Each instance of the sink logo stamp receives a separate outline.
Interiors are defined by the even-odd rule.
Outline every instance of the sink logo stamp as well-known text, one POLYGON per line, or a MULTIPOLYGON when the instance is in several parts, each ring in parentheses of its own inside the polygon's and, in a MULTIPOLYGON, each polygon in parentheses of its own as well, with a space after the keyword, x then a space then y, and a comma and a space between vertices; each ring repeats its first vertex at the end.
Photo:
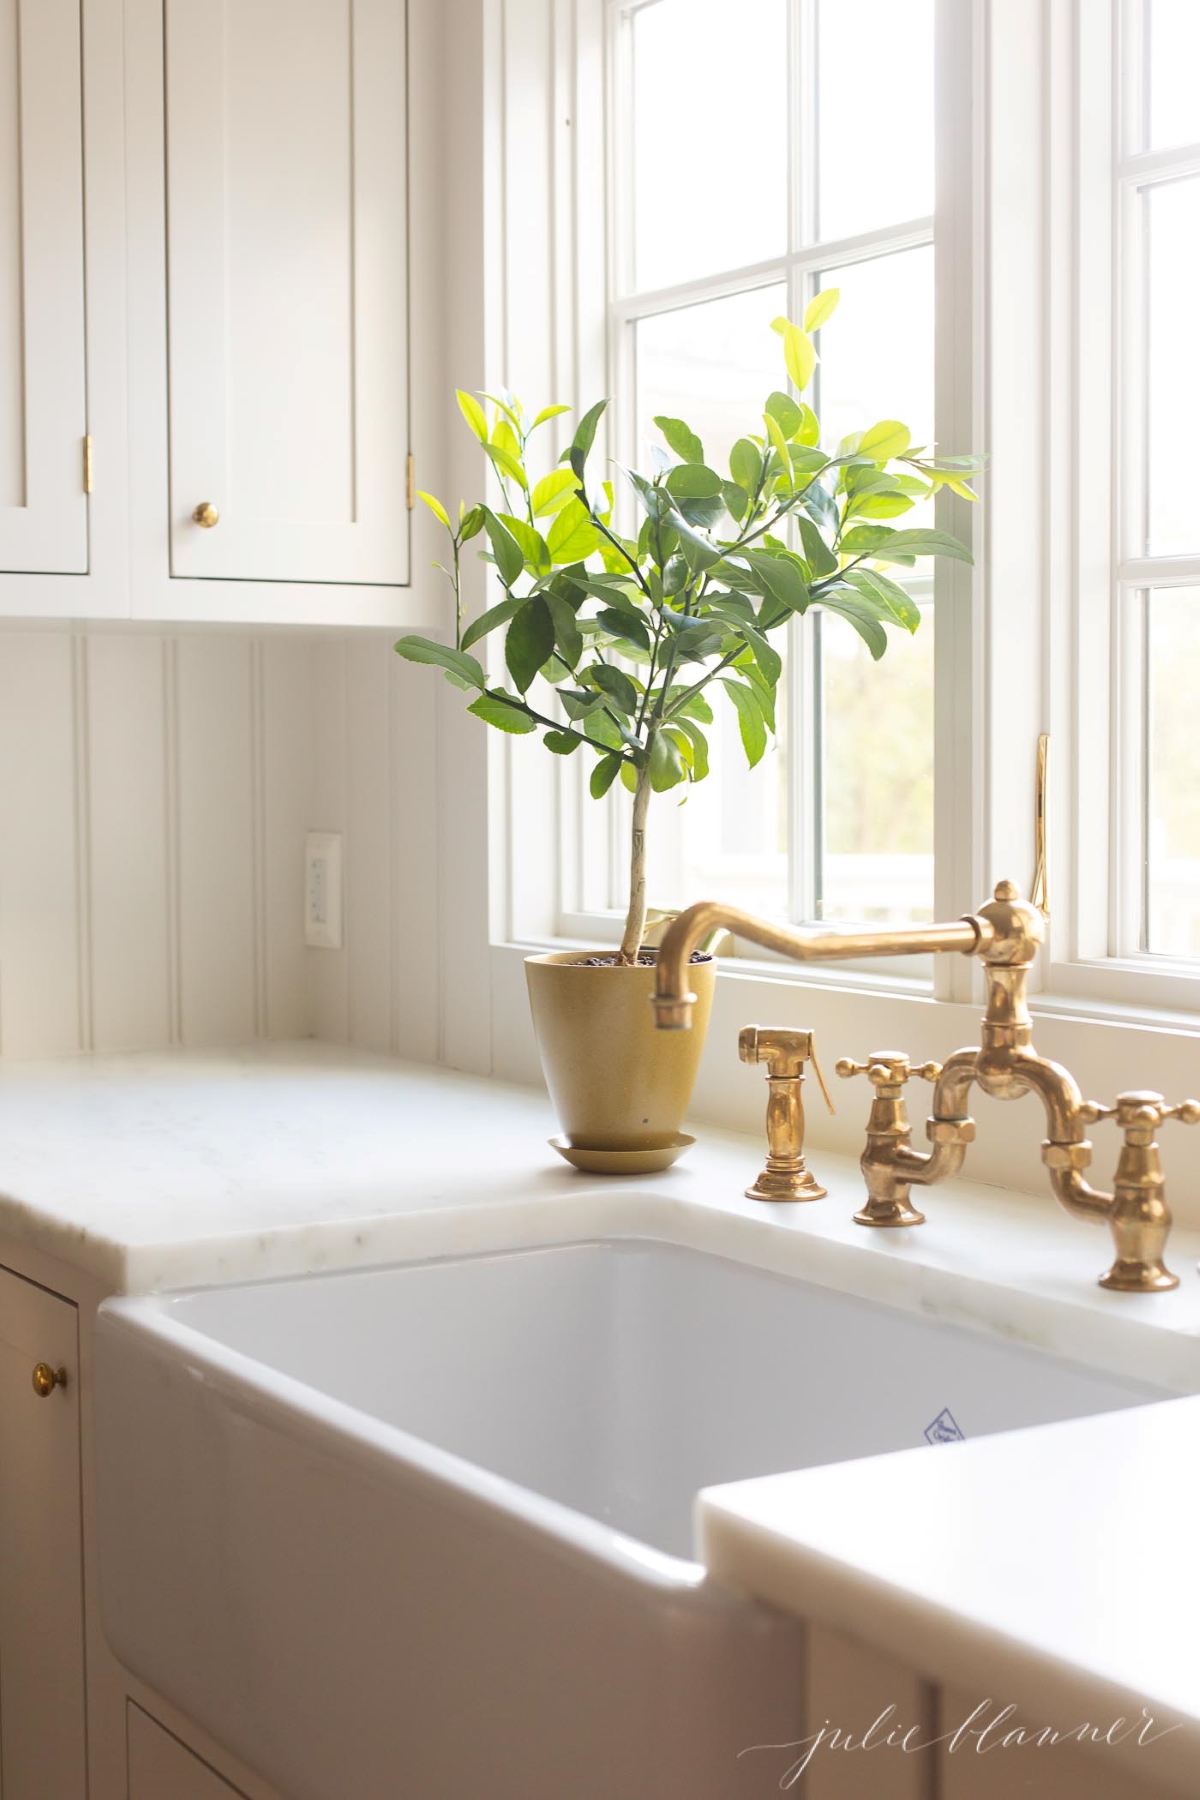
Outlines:
POLYGON ((925 1440, 931 1444, 965 1441, 965 1435, 949 1409, 945 1407, 924 1431, 925 1440))

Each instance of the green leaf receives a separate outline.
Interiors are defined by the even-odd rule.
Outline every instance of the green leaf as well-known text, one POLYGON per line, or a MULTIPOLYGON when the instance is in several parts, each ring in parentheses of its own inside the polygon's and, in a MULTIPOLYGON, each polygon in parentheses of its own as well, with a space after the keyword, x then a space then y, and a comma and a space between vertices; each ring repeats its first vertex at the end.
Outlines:
POLYGON ((678 745, 665 731, 659 731, 651 737, 649 763, 651 787, 654 792, 666 791, 686 780, 686 768, 678 745))
POLYGON ((805 312, 803 322, 805 330, 810 333, 818 330, 827 320, 836 308, 840 298, 840 287, 831 287, 820 291, 810 302, 805 312))
POLYGON ((802 407, 791 396, 777 390, 770 395, 765 404, 765 412, 776 420, 785 438, 791 440, 799 429, 804 417, 802 407))
POLYGON ((559 468, 553 471, 538 481, 533 490, 532 506, 535 516, 541 516, 560 510, 571 496, 578 492, 578 479, 572 470, 559 468))
POLYGON ((814 577, 820 578, 835 572, 838 567, 838 557, 829 547, 814 521, 806 515, 800 515, 797 520, 804 556, 814 577))
POLYGON ((620 711, 631 717, 636 713, 639 701, 638 692, 631 679, 622 671, 609 664, 596 664, 587 671, 585 679, 589 680, 601 691, 613 700, 620 711))
POLYGON ((694 693, 684 702, 683 697, 688 691, 685 687, 675 686, 670 689, 666 703, 668 710, 680 709, 673 715, 681 720, 694 719, 705 724, 711 724, 713 720, 712 710, 702 693, 694 693))
POLYGON ((766 551, 746 551, 746 559, 760 584, 762 591, 778 600, 791 611, 803 613, 809 604, 809 591, 795 563, 785 556, 774 555, 766 551))
POLYGON ((502 513, 497 516, 519 545, 526 564, 540 575, 548 574, 551 567, 549 552, 544 538, 526 521, 514 515, 502 513))
POLYGON ((465 543, 477 536, 483 527, 483 518, 484 508, 477 505, 472 507, 468 512, 460 502, 460 518, 459 533, 461 542, 465 543))
POLYGON ((914 501, 901 493, 893 492, 868 492, 854 497, 846 509, 846 517, 873 519, 887 519, 901 516, 913 509, 914 501))
POLYGON ((733 519, 739 523, 745 518, 751 503, 751 496, 739 485, 731 480, 722 482, 722 492, 725 508, 733 519))
POLYGON ((660 415, 653 418, 671 450, 686 464, 704 464, 704 452, 702 442, 683 420, 660 415))
POLYGON ((404 658, 415 663, 440 667, 452 677, 480 689, 487 685, 484 670, 476 659, 460 651, 418 636, 404 636, 393 647, 404 658))
POLYGON ((568 732, 556 730, 547 730, 544 734, 542 741, 547 748, 557 755, 570 755, 580 747, 580 738, 568 732))
POLYGON ((764 419, 769 437, 781 463, 781 474, 791 487, 791 462, 788 444, 782 429, 774 415, 765 412, 764 419))
POLYGON ((556 594, 547 592, 544 598, 553 623, 555 645, 568 671, 575 668, 583 651, 583 639, 574 610, 567 600, 556 594))
POLYGON ((496 728, 515 735, 528 734, 537 730, 536 722, 520 709, 516 702, 504 699, 494 694, 485 693, 469 707, 468 711, 496 728))
POLYGON ((692 768, 691 775, 693 782, 705 779, 709 773, 709 759, 707 738, 697 723, 686 717, 681 717, 678 728, 686 734, 692 745, 692 768))
POLYGON ((676 511, 671 511, 670 522, 680 539, 680 548, 689 566, 694 572, 709 568, 723 558, 721 549, 699 533, 676 511))
POLYGON ((784 334, 784 355, 789 374, 799 391, 803 392, 811 379, 816 363, 816 351, 811 339, 804 330, 790 323, 784 334))
POLYGON ((492 443, 484 442, 483 449, 502 476, 514 481, 524 490, 528 487, 527 477, 519 462, 506 450, 492 443))
POLYGON ((730 470, 734 481, 749 495, 753 495, 757 490, 762 478, 763 466, 762 450, 750 438, 741 438, 734 445, 730 453, 730 470))
POLYGON ((737 711, 741 738, 748 764, 752 769, 761 759, 767 747, 767 731, 760 705, 752 689, 734 678, 722 678, 721 683, 729 695, 737 711))
POLYGON ((666 477, 666 486, 676 499, 699 498, 712 498, 721 495, 721 477, 700 462, 678 464, 669 470, 666 477))
POLYGON ((807 447, 817 446, 820 436, 820 424, 812 408, 803 402, 800 409, 802 415, 800 427, 795 435, 799 443, 807 447))
POLYGON ((771 321, 771 329, 782 337, 786 331, 790 322, 785 315, 780 315, 771 321))
POLYGON ((752 651, 756 662, 767 684, 772 688, 776 686, 782 673, 782 660, 779 654, 763 635, 756 629, 742 625, 742 634, 752 651))
POLYGON ((584 415, 580 421, 573 441, 566 454, 566 459, 578 477, 582 481, 587 458, 591 451, 600 419, 608 404, 606 399, 594 404, 584 415))
POLYGON ((591 520, 585 507, 578 499, 571 501, 558 512, 548 533, 547 544, 552 563, 561 565, 583 561, 597 549, 601 541, 601 535, 591 520))
POLYGON ((885 546, 873 552, 877 558, 890 560, 894 557, 907 556, 941 555, 970 564, 975 560, 968 547, 949 534, 933 530, 912 529, 892 532, 885 546))
POLYGON ((570 407, 564 404, 555 404, 543 408, 536 416, 530 429, 535 429, 551 419, 571 411, 570 407))
POLYGON ((525 603, 525 598, 518 596, 508 596, 478 617, 465 631, 462 638, 462 650, 467 650, 499 626, 508 622, 525 603))
POLYGON ((569 718, 576 723, 604 705, 603 696, 598 693, 577 688, 559 688, 559 697, 569 718))
POLYGON ((858 525, 845 532, 840 541, 840 546, 845 555, 869 555, 885 546, 897 533, 891 528, 882 526, 858 525))
POLYGON ((861 594, 886 608, 899 624, 913 634, 921 624, 921 610, 910 594, 901 586, 880 572, 861 568, 845 572, 843 580, 861 594))
POLYGON ((650 648, 649 634, 641 616, 613 608, 604 608, 597 613, 596 620, 610 637, 648 653, 650 648))
POLYGON ((867 645, 873 659, 877 661, 885 654, 887 647, 887 635, 883 626, 868 608, 839 594, 823 594, 820 599, 821 605, 847 619, 867 645))
POLYGON ((593 769, 589 783, 589 789, 593 799, 600 799, 608 792, 621 768, 623 759, 617 754, 609 754, 601 757, 593 769))
POLYGON ((598 711, 583 720, 583 731, 595 743, 611 751, 622 752, 625 747, 625 741, 620 728, 614 719, 605 712, 598 711))
POLYGON ((623 786, 632 794, 637 790, 638 773, 632 762, 626 760, 621 763, 620 775, 623 786))
POLYGON ((417 490, 418 496, 441 523, 449 530, 453 530, 448 514, 440 501, 434 495, 422 490, 417 490))
POLYGON ((911 432, 902 422, 895 420, 882 420, 864 433, 859 444, 859 453, 879 464, 904 454, 911 442, 911 432))
POLYGON ((484 515, 484 525, 491 544, 500 578, 506 587, 511 587, 523 572, 525 559, 521 546, 508 528, 494 512, 487 508, 484 515))
POLYGON ((488 435, 486 416, 482 407, 474 396, 462 390, 456 390, 457 400, 464 419, 481 444, 487 445, 488 435))
POLYGON ((509 626, 505 642, 505 657, 507 666, 519 691, 525 693, 541 668, 555 651, 554 623, 544 597, 536 594, 515 615, 509 626))

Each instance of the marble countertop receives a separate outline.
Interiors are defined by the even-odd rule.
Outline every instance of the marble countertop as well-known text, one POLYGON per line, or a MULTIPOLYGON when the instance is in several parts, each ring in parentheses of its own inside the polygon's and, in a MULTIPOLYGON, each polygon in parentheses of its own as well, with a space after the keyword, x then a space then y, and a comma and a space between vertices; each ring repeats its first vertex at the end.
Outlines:
MULTIPOLYGON (((852 1223, 862 1181, 855 1162, 820 1152, 813 1162, 830 1195, 819 1204, 763 1206, 741 1195, 764 1153, 760 1140, 712 1130, 667 1174, 618 1181, 574 1173, 546 1145, 554 1122, 540 1093, 313 1042, 232 1050, 101 1057, 7 1067, 0 1085, 0 1232, 81 1270, 115 1293, 248 1280, 613 1233, 670 1238, 1056 1353, 1184 1395, 1200 1394, 1200 1234, 1175 1233, 1168 1256, 1183 1282, 1171 1295, 1112 1295, 1095 1284, 1109 1257, 1108 1235, 1067 1218, 1044 1191, 1024 1196, 958 1180, 927 1195, 928 1224, 908 1232, 867 1232, 852 1223)), ((1193 1520, 1200 1487, 1200 1397, 1010 1435, 743 1482, 701 1496, 700 1529, 706 1557, 723 1579, 901 1655, 933 1679, 969 1680, 1027 1705, 1095 1716, 1112 1696, 1116 1714, 1143 1705, 1191 1722, 1159 1747, 1160 1764, 1195 1769, 1200 1741, 1200 1577, 1193 1520), (877 1531, 881 1494, 904 1530, 877 1531)))

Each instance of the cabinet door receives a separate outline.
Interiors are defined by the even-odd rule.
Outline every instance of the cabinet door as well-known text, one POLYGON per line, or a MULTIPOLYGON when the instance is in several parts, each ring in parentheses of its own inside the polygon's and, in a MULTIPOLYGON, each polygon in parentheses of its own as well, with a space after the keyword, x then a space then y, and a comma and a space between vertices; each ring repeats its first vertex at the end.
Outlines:
POLYGON ((77 1313, 70 1303, 5 1270, 0 1270, 0 1792, 4 1800, 81 1800, 86 1791, 84 1657, 83 1636, 77 1313), (39 1361, 67 1371, 67 1385, 39 1398, 31 1377, 39 1361))
POLYGON ((79 0, 0 0, 0 571, 80 573, 87 572, 87 511, 83 475, 83 443, 86 427, 84 308, 82 119, 79 0))
POLYGON ((171 550, 173 576, 397 585, 408 580, 407 448, 405 0, 165 0, 168 209, 171 550), (192 520, 195 508, 208 504, 220 517, 206 529, 192 520))
POLYGON ((129 1759, 128 1800, 242 1800, 240 1793, 220 1778, 211 1767, 196 1756, 131 1701, 128 1705, 128 1749, 129 1759))

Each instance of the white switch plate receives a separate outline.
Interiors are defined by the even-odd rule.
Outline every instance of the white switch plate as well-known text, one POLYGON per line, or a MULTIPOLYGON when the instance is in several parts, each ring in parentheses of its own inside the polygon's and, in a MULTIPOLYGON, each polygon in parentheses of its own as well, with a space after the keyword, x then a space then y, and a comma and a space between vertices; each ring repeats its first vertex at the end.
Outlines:
POLYGON ((342 869, 342 834, 325 832, 309 832, 306 837, 304 910, 305 941, 308 946, 338 949, 342 947, 343 884, 342 869))

